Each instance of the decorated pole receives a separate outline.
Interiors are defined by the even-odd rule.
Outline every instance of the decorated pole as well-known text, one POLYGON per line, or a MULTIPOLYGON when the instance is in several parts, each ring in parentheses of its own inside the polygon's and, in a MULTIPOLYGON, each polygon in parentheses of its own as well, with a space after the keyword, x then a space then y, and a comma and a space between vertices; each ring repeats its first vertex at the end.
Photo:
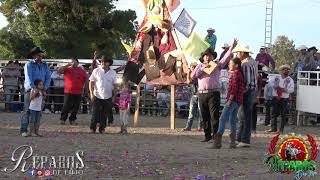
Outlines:
POLYGON ((171 106, 170 121, 170 126, 173 131, 175 128, 175 85, 171 85, 171 104, 170 108, 171 106))
POLYGON ((136 100, 135 107, 134 122, 134 128, 137 128, 138 126, 139 111, 140 105, 140 84, 137 85, 136 94, 136 100))

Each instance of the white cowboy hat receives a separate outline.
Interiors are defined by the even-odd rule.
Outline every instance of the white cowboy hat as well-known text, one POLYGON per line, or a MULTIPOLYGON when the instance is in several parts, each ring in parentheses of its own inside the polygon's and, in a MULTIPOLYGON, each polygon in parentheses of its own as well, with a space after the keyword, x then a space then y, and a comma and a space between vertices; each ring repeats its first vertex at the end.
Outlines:
POLYGON ((208 28, 207 31, 211 31, 215 32, 215 29, 211 28, 208 28))
POLYGON ((279 67, 279 71, 283 71, 283 69, 289 69, 291 72, 291 68, 290 65, 286 64, 284 65, 283 65, 279 67))
POLYGON ((304 45, 301 45, 297 47, 297 50, 301 51, 302 50, 307 50, 308 48, 308 47, 304 45))
POLYGON ((223 49, 228 48, 231 46, 227 43, 223 43, 225 44, 222 46, 223 49))
POLYGON ((232 52, 234 53, 241 52, 245 52, 253 54, 253 53, 250 49, 248 45, 240 45, 236 46, 232 52))

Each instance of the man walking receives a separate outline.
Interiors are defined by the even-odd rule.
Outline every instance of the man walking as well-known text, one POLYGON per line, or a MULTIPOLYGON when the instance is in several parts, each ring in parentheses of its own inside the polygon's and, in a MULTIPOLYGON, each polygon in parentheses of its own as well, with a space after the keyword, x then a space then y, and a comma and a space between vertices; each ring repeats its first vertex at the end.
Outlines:
POLYGON ((79 63, 78 59, 74 58, 73 58, 71 63, 69 63, 65 66, 60 67, 58 71, 62 74, 64 74, 65 87, 64 90, 65 95, 64 98, 64 103, 61 114, 60 122, 63 126, 68 117, 68 113, 70 112, 71 114, 69 118, 70 125, 76 125, 78 124, 74 122, 77 118, 77 114, 80 107, 81 98, 82 98, 83 89, 88 79, 88 77, 85 71, 80 67, 79 68, 79 63))
POLYGON ((237 57, 241 60, 241 66, 244 77, 245 84, 246 86, 246 90, 244 94, 243 105, 243 106, 239 108, 238 117, 240 122, 239 129, 237 136, 237 141, 240 143, 236 146, 239 147, 250 147, 251 130, 252 122, 252 117, 253 105, 256 99, 256 93, 258 86, 258 69, 257 64, 253 58, 250 55, 251 52, 248 47, 242 46, 238 46, 232 51, 236 53, 237 53, 237 57))
POLYGON ((91 132, 96 133, 97 123, 99 123, 99 132, 104 134, 106 126, 107 118, 109 122, 113 121, 112 109, 113 105, 112 98, 114 95, 114 86, 116 78, 116 72, 109 67, 113 64, 113 60, 102 56, 101 66, 93 70, 93 71, 90 77, 89 89, 93 107, 93 113, 90 128, 91 132))
POLYGON ((34 82, 36 79, 41 80, 44 84, 44 96, 47 96, 46 92, 48 89, 50 82, 51 73, 47 64, 47 63, 43 62, 42 59, 42 55, 43 51, 38 47, 34 47, 36 48, 33 48, 28 56, 28 58, 33 59, 29 61, 29 62, 25 64, 24 68, 25 76, 24 89, 25 87, 24 98, 24 113, 22 114, 20 132, 23 137, 27 137, 28 135, 29 118, 30 114, 29 110, 30 100, 30 91, 36 89, 34 82))
POLYGON ((205 136, 205 139, 201 142, 208 142, 213 138, 211 133, 216 134, 218 127, 219 121, 220 99, 220 81, 219 83, 221 69, 230 61, 231 57, 232 51, 237 44, 237 40, 235 38, 229 50, 221 60, 214 66, 213 60, 217 58, 217 53, 210 48, 203 53, 202 52, 201 64, 197 65, 197 66, 191 74, 191 79, 196 80, 197 78, 199 87, 198 88, 200 109, 203 120, 205 136), (213 68, 211 72, 208 73, 207 68, 213 68))

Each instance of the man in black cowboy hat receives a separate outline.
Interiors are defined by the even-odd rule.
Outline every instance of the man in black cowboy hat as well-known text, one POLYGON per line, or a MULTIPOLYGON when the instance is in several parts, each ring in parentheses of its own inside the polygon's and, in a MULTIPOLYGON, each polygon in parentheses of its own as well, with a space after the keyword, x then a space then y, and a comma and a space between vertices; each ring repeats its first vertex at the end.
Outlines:
POLYGON ((230 48, 223 58, 217 63, 214 68, 212 62, 217 58, 217 53, 210 48, 203 53, 202 52, 201 64, 197 65, 197 67, 192 71, 191 75, 191 79, 198 81, 199 102, 201 114, 203 118, 203 122, 205 135, 205 139, 201 142, 206 142, 210 141, 213 137, 212 138, 212 133, 215 135, 218 129, 219 121, 220 99, 220 83, 219 81, 220 77, 220 73, 222 69, 231 59, 232 50, 234 49, 237 44, 237 39, 234 39, 230 48), (212 69, 208 71, 207 69, 212 69))
MULTIPOLYGON (((24 137, 28 136, 29 116, 30 94, 31 90, 36 88, 34 82, 36 80, 41 80, 44 84, 45 91, 48 89, 50 82, 51 73, 47 64, 47 63, 43 62, 42 59, 42 55, 43 51, 38 47, 36 47, 32 49, 27 57, 32 60, 27 63, 26 63, 24 67, 25 76, 24 89, 25 87, 24 100, 24 112, 21 118, 21 126, 20 131, 22 136, 24 137)), ((39 126, 40 125, 36 125, 36 127, 33 127, 35 131, 35 134, 38 134, 39 126)))
POLYGON ((90 80, 89 87, 90 93, 90 97, 92 101, 93 111, 91 123, 90 128, 92 134, 96 132, 97 125, 99 122, 99 132, 104 134, 107 123, 107 118, 109 123, 113 122, 113 115, 112 111, 113 103, 112 101, 114 96, 114 86, 116 78, 116 72, 109 67, 113 64, 113 60, 110 58, 102 57, 101 66, 93 70, 93 71, 89 79, 90 80))

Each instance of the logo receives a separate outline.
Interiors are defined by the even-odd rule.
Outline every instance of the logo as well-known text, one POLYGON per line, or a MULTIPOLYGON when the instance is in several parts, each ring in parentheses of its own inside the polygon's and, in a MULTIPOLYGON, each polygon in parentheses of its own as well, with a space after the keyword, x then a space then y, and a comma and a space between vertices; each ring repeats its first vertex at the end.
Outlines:
POLYGON ((263 163, 269 168, 270 172, 277 173, 286 173, 291 174, 289 173, 293 172, 297 173, 295 179, 300 179, 304 176, 313 176, 317 175, 316 168, 317 170, 317 164, 316 160, 318 152, 318 148, 317 143, 314 137, 308 134, 307 135, 307 140, 305 140, 301 137, 297 137, 293 135, 292 136, 288 136, 284 138, 279 142, 281 142, 277 147, 277 143, 280 138, 280 134, 276 134, 271 140, 269 146, 269 151, 263 163))
POLYGON ((66 156, 46 156, 34 155, 34 151, 32 147, 27 145, 23 145, 18 147, 14 150, 10 159, 14 163, 12 168, 4 168, 4 172, 9 173, 19 170, 24 173, 27 172, 28 175, 32 177, 33 176, 43 177, 63 175, 71 175, 69 176, 78 175, 82 175, 85 167, 83 159, 84 157, 84 152, 80 150, 75 152, 76 153, 66 156))

